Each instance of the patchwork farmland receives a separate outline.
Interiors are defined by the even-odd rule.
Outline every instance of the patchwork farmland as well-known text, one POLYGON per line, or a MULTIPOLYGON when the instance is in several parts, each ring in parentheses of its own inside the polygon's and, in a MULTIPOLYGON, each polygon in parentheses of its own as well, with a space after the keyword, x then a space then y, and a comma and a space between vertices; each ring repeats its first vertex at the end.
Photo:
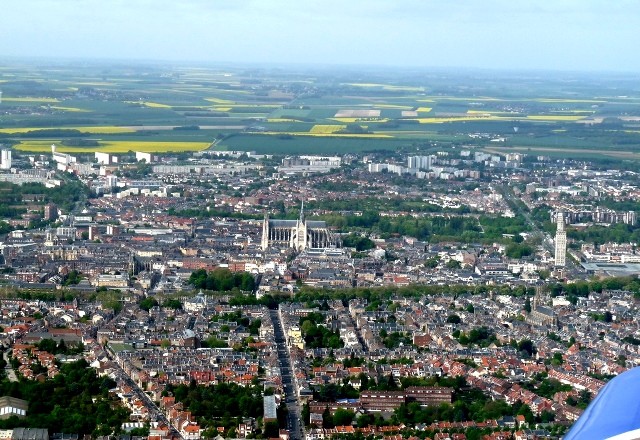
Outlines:
POLYGON ((543 152, 577 149, 605 156, 614 150, 633 154, 640 149, 640 100, 632 90, 621 87, 614 96, 603 96, 601 87, 587 78, 575 84, 548 79, 533 92, 525 87, 525 81, 510 77, 501 78, 500 89, 493 87, 494 79, 465 75, 453 80, 426 73, 407 75, 401 80, 385 71, 364 72, 357 83, 338 72, 324 71, 320 73, 302 70, 285 74, 265 69, 247 70, 239 68, 144 67, 103 69, 99 65, 83 69, 26 65, 0 70, 1 101, 0 142, 21 151, 44 152, 54 143, 63 151, 82 153, 98 151, 116 153, 138 150, 151 152, 194 151, 210 148, 293 154, 314 152, 335 153, 354 151, 411 149, 415 146, 462 146, 471 142, 479 148, 497 150, 508 146, 543 152))

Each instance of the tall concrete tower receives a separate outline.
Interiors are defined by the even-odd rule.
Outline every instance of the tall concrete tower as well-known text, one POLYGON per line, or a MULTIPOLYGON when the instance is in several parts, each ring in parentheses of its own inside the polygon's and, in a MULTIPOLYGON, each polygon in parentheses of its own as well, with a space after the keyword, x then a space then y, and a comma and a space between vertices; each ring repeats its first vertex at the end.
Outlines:
POLYGON ((261 243, 261 247, 263 251, 268 249, 269 245, 269 233, 270 235, 269 226, 269 217, 267 212, 265 212, 264 216, 262 232, 261 243))
POLYGON ((1 150, 0 155, 0 169, 7 170, 11 169, 12 165, 12 154, 11 150, 1 150))
POLYGON ((557 212, 557 229, 555 239, 555 265, 559 267, 564 267, 566 264, 566 232, 565 227, 564 212, 557 212))

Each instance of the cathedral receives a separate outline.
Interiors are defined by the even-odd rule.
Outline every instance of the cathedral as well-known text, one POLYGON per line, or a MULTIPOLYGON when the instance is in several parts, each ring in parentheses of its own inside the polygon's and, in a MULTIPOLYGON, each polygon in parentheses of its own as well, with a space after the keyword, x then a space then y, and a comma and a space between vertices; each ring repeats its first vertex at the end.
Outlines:
POLYGON ((558 328, 559 324, 558 318, 552 307, 544 305, 545 302, 541 294, 541 289, 537 287, 536 293, 533 299, 531 312, 526 316, 525 321, 529 324, 534 326, 558 328))
POLYGON ((333 248, 338 247, 339 241, 337 236, 327 228, 325 221, 310 221, 305 219, 304 212, 304 201, 302 205, 299 219, 295 220, 283 220, 269 219, 268 214, 265 214, 262 233, 261 248, 266 250, 272 247, 280 247, 291 248, 297 251, 301 251, 310 248, 333 248))

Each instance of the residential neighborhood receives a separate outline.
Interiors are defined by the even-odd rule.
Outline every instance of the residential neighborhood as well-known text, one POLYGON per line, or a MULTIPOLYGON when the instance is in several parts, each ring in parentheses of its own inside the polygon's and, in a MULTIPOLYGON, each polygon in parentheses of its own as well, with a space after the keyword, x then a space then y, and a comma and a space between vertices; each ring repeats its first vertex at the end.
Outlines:
MULTIPOLYGON (((389 438, 524 439, 558 438, 575 422, 608 380, 639 363, 638 292, 634 211, 609 209, 611 199, 633 201, 639 192, 636 172, 590 170, 582 164, 520 154, 493 155, 462 150, 457 159, 449 153, 384 159, 350 155, 339 158, 287 158, 269 174, 260 156, 192 157, 190 165, 154 166, 146 178, 129 179, 121 175, 128 165, 107 160, 85 165, 68 157, 53 160, 87 189, 68 211, 51 203, 49 194, 22 193, 22 202, 40 203, 25 220, 41 222, 38 227, 21 228, 15 220, 2 240, 2 318, 7 376, 12 380, 46 381, 60 375, 60 365, 84 358, 99 376, 114 380, 109 395, 130 414, 122 432, 142 432, 152 439, 273 436, 320 439, 357 435, 389 438), (235 413, 212 408, 208 415, 188 395, 207 389, 246 394, 235 413), (609 231, 605 242, 593 242, 587 234, 594 229, 609 231), (375 213, 369 205, 374 198, 383 200, 375 213), (192 167, 204 167, 193 176, 192 167)), ((29 162, 47 168, 44 155, 29 162)))

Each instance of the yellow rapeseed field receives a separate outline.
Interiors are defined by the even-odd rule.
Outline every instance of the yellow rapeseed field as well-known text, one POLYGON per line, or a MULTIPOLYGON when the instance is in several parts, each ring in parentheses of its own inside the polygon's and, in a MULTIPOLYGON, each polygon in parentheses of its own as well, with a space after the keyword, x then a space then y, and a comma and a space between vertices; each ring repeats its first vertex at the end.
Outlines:
POLYGON ((9 97, 3 96, 1 101, 12 102, 34 102, 51 103, 55 103, 60 102, 57 98, 35 97, 9 97))
POLYGON ((383 87, 384 85, 385 84, 373 83, 344 83, 347 85, 359 87, 383 87))
POLYGON ((144 105, 151 108, 172 108, 172 106, 170 105, 160 103, 152 102, 144 102, 144 105))
POLYGON ((432 107, 418 107, 416 111, 426 113, 431 111, 432 109, 432 107))
POLYGON ((233 101, 223 99, 215 98, 205 98, 205 100, 216 104, 235 104, 235 102, 233 101))
POLYGON ((328 118, 330 119, 338 122, 351 123, 356 122, 361 120, 363 118, 348 118, 344 117, 346 118, 328 118))
POLYGON ((390 85, 386 85, 382 87, 384 90, 395 91, 417 92, 423 92, 424 88, 423 87, 401 86, 390 85))
POLYGON ((52 106, 50 107, 53 109, 70 112, 91 112, 91 110, 74 107, 53 106, 52 106))
POLYGON ((172 106, 170 105, 160 103, 145 101, 124 101, 124 103, 129 104, 135 104, 140 105, 151 108, 172 108, 172 106))
POLYGON ((310 129, 309 133, 316 134, 328 134, 337 132, 345 129, 347 127, 344 125, 315 125, 310 129))

